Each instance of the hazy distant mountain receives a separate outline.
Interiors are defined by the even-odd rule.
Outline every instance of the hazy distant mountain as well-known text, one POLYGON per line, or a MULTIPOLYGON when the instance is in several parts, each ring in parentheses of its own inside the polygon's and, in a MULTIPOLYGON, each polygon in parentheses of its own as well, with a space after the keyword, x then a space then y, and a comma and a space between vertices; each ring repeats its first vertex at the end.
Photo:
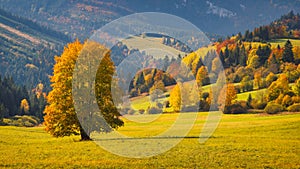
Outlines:
POLYGON ((300 11, 300 0, 287 0, 283 1, 277 0, 248 0, 228 0, 224 1, 218 0, 176 0, 172 1, 150 0, 141 1, 137 0, 124 1, 120 0, 61 0, 57 1, 49 0, 0 0, 0 7, 18 15, 24 16, 44 25, 55 29, 73 37, 79 37, 82 39, 89 37, 95 29, 99 28, 106 23, 125 15, 131 14, 137 12, 147 12, 145 11, 170 13, 184 18, 196 25, 202 30, 211 34, 229 35, 238 33, 239 31, 243 32, 247 29, 251 29, 258 25, 268 24, 270 22, 291 10, 298 12, 300 11))

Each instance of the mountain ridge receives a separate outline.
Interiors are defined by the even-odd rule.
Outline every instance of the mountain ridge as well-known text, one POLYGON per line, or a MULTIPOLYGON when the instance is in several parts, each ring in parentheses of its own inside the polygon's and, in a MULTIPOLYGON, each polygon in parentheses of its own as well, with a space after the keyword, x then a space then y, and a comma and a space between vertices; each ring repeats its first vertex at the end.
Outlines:
POLYGON ((33 20, 45 26, 54 28, 74 38, 79 37, 82 41, 94 33, 93 32, 101 27, 105 24, 113 20, 126 15, 139 12, 161 12, 176 15, 185 19, 196 25, 203 31, 212 34, 228 35, 235 34, 241 31, 254 28, 257 24, 266 24, 291 10, 300 11, 300 1, 296 1, 288 0, 284 3, 278 0, 266 1, 246 1, 232 0, 224 2, 219 0, 201 1, 176 0, 171 2, 155 0, 149 1, 140 1, 136 0, 130 1, 108 0, 74 0, 70 1, 62 0, 58 2, 53 2, 49 0, 41 1, 29 0, 25 2, 14 0, 0 0, 0 7, 7 9, 9 11, 33 20))

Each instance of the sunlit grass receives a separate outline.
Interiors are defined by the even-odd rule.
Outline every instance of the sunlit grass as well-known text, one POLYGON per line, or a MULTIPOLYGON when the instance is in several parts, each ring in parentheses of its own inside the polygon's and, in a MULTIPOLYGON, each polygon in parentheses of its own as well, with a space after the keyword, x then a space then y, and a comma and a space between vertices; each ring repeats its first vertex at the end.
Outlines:
MULTIPOLYGON (((267 115, 245 114, 243 115, 223 115, 220 123, 217 129, 211 138, 203 144, 200 144, 198 138, 190 137, 186 138, 171 150, 157 156, 141 159, 135 159, 118 156, 105 151, 93 142, 80 142, 78 136, 67 137, 63 138, 54 138, 44 132, 43 127, 29 128, 7 127, 0 127, 0 168, 8 167, 9 168, 100 168, 300 168, 300 114, 278 115, 267 115)), ((177 114, 163 114, 155 121, 149 124, 137 123, 125 120, 125 126, 118 131, 128 134, 141 135, 149 132, 158 133, 163 131, 171 125, 177 117, 177 114)), ((201 130, 206 119, 207 113, 199 113, 196 121, 188 136, 199 136, 201 130)))
POLYGON ((293 46, 300 46, 300 40, 298 39, 278 39, 270 41, 270 44, 273 46, 277 47, 278 43, 281 47, 285 47, 284 46, 287 40, 290 40, 293 46))
POLYGON ((264 94, 266 93, 267 89, 261 89, 259 90, 253 91, 241 93, 239 94, 237 94, 237 99, 235 100, 242 100, 246 101, 251 93, 251 97, 254 98, 259 99, 263 98, 264 94))

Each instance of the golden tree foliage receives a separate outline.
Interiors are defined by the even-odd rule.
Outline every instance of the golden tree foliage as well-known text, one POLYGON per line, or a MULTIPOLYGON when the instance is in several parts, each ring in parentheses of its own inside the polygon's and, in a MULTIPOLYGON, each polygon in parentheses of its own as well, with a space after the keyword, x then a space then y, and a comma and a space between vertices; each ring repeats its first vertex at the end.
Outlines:
POLYGON ((208 84, 209 80, 208 76, 208 72, 205 66, 201 66, 198 70, 196 76, 196 82, 199 88, 203 85, 204 85, 208 84))
POLYGON ((78 57, 83 46, 77 39, 75 42, 69 44, 65 47, 63 52, 60 57, 56 55, 55 60, 56 62, 54 66, 53 76, 50 79, 52 84, 51 85, 52 89, 49 93, 47 100, 49 104, 45 109, 44 124, 46 126, 45 130, 55 137, 68 136, 74 134, 80 134, 80 125, 76 116, 75 109, 73 104, 72 93, 72 79, 73 71, 77 57, 78 57))
POLYGON ((26 99, 22 99, 20 105, 21 110, 26 114, 28 113, 30 108, 29 105, 28 101, 26 99))
POLYGON ((230 83, 226 85, 221 89, 220 94, 218 100, 218 102, 219 104, 224 102, 225 99, 225 105, 218 105, 224 108, 223 106, 228 106, 232 105, 233 99, 234 101, 237 97, 237 93, 235 88, 233 84, 231 83, 230 83))
POLYGON ((278 99, 278 98, 281 94, 285 95, 285 93, 289 91, 289 82, 287 76, 285 74, 281 74, 277 80, 272 83, 269 87, 267 91, 268 91, 266 96, 267 100, 268 101, 272 101, 278 99))
POLYGON ((256 55, 252 56, 252 57, 248 59, 247 65, 252 68, 257 68, 259 65, 259 56, 257 55, 256 55))
POLYGON ((191 53, 187 55, 189 56, 184 57, 182 60, 182 61, 187 67, 191 68, 193 64, 193 61, 194 63, 197 59, 196 60, 197 54, 194 52, 191 53))
MULTIPOLYGON (((118 128, 118 127, 123 125, 123 120, 122 122, 119 118, 120 114, 114 104, 113 101, 111 87, 112 89, 112 83, 114 71, 115 68, 110 56, 110 52, 107 52, 104 56, 101 61, 98 69, 96 75, 95 89, 96 91, 96 97, 99 108, 106 122, 113 128, 118 128)), ((99 131, 103 130, 103 131, 107 132, 111 130, 111 128, 107 129, 106 130, 104 126, 97 126, 101 128, 103 128, 99 131)), ((104 47, 98 45, 98 47, 104 47)))
POLYGON ((293 92, 297 95, 295 96, 300 96, 300 79, 299 77, 296 81, 296 82, 292 89, 293 89, 293 92))
POLYGON ((175 112, 179 112, 181 109, 181 95, 180 86, 178 85, 181 85, 177 83, 170 93, 170 95, 169 100, 170 104, 175 112))
POLYGON ((228 83, 230 84, 227 84, 227 88, 226 99, 225 104, 227 105, 231 105, 234 99, 235 100, 237 97, 237 93, 235 88, 233 84, 232 83, 228 83))
POLYGON ((300 46, 294 46, 292 50, 293 50, 295 60, 300 60, 300 46))
POLYGON ((222 64, 220 59, 218 58, 220 57, 215 57, 212 62, 212 72, 219 72, 219 71, 221 68, 222 64))
POLYGON ((255 72, 254 75, 253 86, 254 84, 254 89, 260 89, 262 86, 262 80, 261 73, 259 72, 255 72))
POLYGON ((293 102, 291 96, 287 95, 285 95, 282 100, 282 105, 286 107, 287 107, 293 104, 293 102))
POLYGON ((266 82, 267 84, 265 85, 270 86, 273 81, 274 81, 276 77, 274 73, 270 72, 266 78, 266 82))
MULTIPOLYGON (((86 42, 84 50, 83 50, 83 45, 77 39, 76 41, 67 45, 60 57, 55 57, 56 65, 55 63, 53 75, 51 78, 52 85, 51 83, 52 90, 49 94, 47 100, 49 104, 45 109, 44 125, 46 126, 46 131, 56 137, 68 136, 74 134, 81 134, 82 140, 90 139, 89 136, 92 131, 109 131, 113 128, 123 125, 123 122, 118 118, 120 115, 113 103, 111 91, 111 84, 114 71, 114 65, 110 58, 110 54, 107 48, 105 51, 103 46, 95 42, 86 42), (76 74, 85 74, 91 70, 91 64, 96 64, 99 68, 95 71, 96 77, 95 85, 90 84, 86 85, 89 81, 85 77, 79 76, 84 79, 77 79, 84 83, 82 88, 88 87, 90 91, 95 91, 97 101, 100 111, 89 110, 89 103, 83 103, 82 107, 76 115, 72 94, 72 89, 73 71, 75 67, 75 63, 82 51, 87 52, 83 54, 92 54, 96 57, 92 59, 98 58, 98 55, 104 55, 101 61, 91 63, 86 65, 82 65, 78 69, 80 70, 76 74), (83 118, 90 120, 94 120, 92 125, 91 123, 84 124, 80 124, 79 121, 82 122, 83 118), (109 126, 96 120, 102 120, 103 116, 105 120, 110 126, 109 126), (86 109, 91 113, 92 119, 88 118, 86 109), (91 86, 95 86, 94 90, 91 86)), ((82 94, 81 98, 87 96, 82 94)), ((78 95, 78 91, 73 94, 78 95)), ((88 56, 87 59, 91 59, 88 56)), ((88 62, 89 60, 83 60, 88 62)))

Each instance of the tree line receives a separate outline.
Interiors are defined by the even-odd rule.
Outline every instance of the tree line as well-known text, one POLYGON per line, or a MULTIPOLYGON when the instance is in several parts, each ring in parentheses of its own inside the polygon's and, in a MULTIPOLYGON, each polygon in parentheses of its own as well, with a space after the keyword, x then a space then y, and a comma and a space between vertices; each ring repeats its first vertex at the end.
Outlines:
POLYGON ((46 104, 46 96, 44 92, 43 94, 43 85, 39 84, 35 89, 29 92, 28 93, 28 89, 24 86, 17 85, 14 81, 12 77, 1 77, 0 75, 0 121, 4 118, 11 118, 15 116, 21 116, 25 115, 38 117, 37 118, 41 121, 43 121, 43 111, 46 104))
POLYGON ((272 22, 271 24, 263 26, 256 28, 252 31, 246 30, 244 34, 238 33, 237 38, 238 40, 254 42, 266 42, 273 39, 284 38, 299 38, 300 36, 300 17, 299 13, 295 14, 292 10, 288 14, 281 16, 281 18, 272 22))

